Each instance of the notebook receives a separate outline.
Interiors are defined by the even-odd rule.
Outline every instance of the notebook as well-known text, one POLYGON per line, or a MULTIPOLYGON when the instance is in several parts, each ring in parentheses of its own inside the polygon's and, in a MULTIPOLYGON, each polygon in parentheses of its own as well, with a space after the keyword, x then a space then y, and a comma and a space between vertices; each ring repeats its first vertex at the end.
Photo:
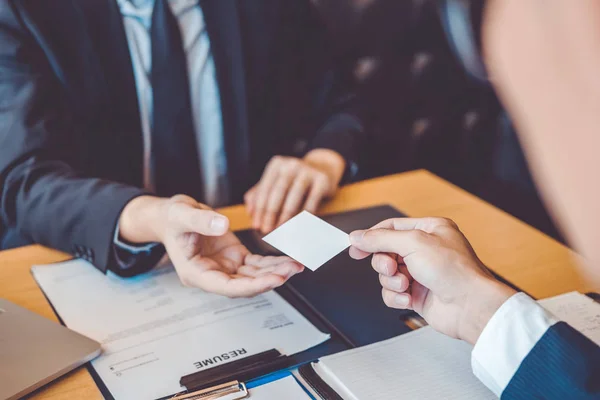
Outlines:
POLYGON ((427 326, 404 335, 375 344, 325 357, 312 366, 320 377, 345 400, 377 400, 406 399, 437 400, 441 399, 454 400, 490 400, 498 398, 482 384, 471 372, 470 355, 472 347, 468 344, 448 337, 427 326))
MULTIPOLYGON (((243 360, 216 368, 231 369, 235 385, 242 381, 249 382, 250 398, 254 398, 252 388, 260 387, 260 394, 266 399, 295 398, 291 395, 304 398, 303 390, 317 400, 398 400, 409 399, 432 400, 491 400, 497 397, 473 375, 471 368, 471 346, 464 342, 450 338, 428 327, 423 327, 412 332, 379 342, 322 357, 316 362, 292 368, 294 379, 286 375, 287 380, 261 387, 263 382, 271 382, 274 374, 264 375, 257 379, 248 378, 243 360), (285 398, 280 394, 285 392, 285 398)), ((539 302, 549 311, 600 344, 600 304, 579 293, 569 293, 539 302)), ((189 377, 206 383, 197 387, 204 391, 204 386, 211 387, 215 373, 209 370, 203 372, 204 376, 189 377)), ((251 364, 255 366, 254 360, 247 360, 251 364)), ((214 384, 211 390, 215 391, 214 384)))
POLYGON ((591 340, 600 346, 600 304, 589 297, 577 292, 571 292, 551 298, 540 300, 539 303, 559 319, 566 322, 577 329, 591 340))
MULTIPOLYGON (((497 399, 473 374, 471 367, 471 354, 472 346, 464 342, 450 338, 427 326, 412 332, 374 344, 323 357, 318 362, 299 368, 298 378, 310 387, 317 388, 315 398, 353 400, 398 400, 407 399, 436 400, 440 399, 453 400, 497 399)), ((572 292, 538 302, 559 319, 563 320, 600 345, 600 305, 589 297, 576 292, 572 292)))

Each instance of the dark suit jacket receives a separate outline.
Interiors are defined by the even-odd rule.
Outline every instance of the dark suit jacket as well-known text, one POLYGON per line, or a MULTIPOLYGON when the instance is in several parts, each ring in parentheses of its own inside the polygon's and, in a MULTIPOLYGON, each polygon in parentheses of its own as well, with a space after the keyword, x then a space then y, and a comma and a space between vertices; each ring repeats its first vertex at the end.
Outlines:
MULTIPOLYGON (((120 13, 114 0, 0 0, 0 208, 4 247, 33 242, 42 244, 86 258, 103 271, 113 264, 112 241, 118 216, 127 202, 142 193, 143 144, 137 98, 129 51, 120 13)), ((231 188, 236 201, 257 181, 268 159, 275 154, 294 154, 294 146, 302 152, 314 147, 332 148, 349 160, 353 159, 362 128, 354 110, 353 95, 345 88, 344 77, 326 57, 327 50, 319 23, 313 16, 308 0, 200 0, 216 65, 221 97, 226 149, 228 154, 231 188)))
POLYGON ((564 322, 559 322, 550 328, 542 337, 526 357, 502 394, 502 399, 512 399, 585 400, 600 399, 600 347, 564 322))

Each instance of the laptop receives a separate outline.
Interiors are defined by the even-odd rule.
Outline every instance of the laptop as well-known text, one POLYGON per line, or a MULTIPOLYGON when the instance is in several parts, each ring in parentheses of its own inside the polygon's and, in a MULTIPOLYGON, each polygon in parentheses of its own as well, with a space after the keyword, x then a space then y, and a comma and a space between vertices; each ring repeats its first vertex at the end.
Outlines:
POLYGON ((0 400, 10 400, 17 399, 25 395, 97 357, 101 352, 100 344, 94 341, 4 299, 0 299, 0 400))

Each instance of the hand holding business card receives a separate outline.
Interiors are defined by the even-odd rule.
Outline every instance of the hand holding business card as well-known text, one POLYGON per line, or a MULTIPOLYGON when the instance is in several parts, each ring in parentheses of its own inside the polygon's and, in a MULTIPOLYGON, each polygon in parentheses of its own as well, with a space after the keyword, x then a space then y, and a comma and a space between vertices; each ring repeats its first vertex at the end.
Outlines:
POLYGON ((263 238, 264 241, 290 257, 314 271, 326 263, 341 252, 350 246, 349 235, 318 217, 306 211, 303 211, 263 238))

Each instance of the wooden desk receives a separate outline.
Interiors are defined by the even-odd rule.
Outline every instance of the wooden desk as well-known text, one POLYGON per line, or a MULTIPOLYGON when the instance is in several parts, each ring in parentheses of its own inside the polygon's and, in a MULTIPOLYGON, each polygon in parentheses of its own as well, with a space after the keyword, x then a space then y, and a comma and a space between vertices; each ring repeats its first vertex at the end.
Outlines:
MULTIPOLYGON (((336 197, 323 208, 322 213, 338 212, 382 204, 391 204, 408 215, 416 217, 429 216, 445 216, 455 220, 470 240, 482 260, 497 273, 538 298, 546 297, 574 290, 585 291, 600 290, 600 284, 595 285, 581 276, 578 270, 576 257, 569 249, 524 223, 426 171, 414 171, 353 184, 342 189, 336 197)), ((67 255, 38 246, 30 246, 0 253, 0 295, 45 317, 56 320, 51 308, 30 274, 30 265, 62 261, 68 259, 67 255)), ((32 399, 102 399, 100 393, 86 369, 79 369, 37 393, 32 399)), ((236 206, 220 210, 230 218, 234 230, 245 229, 251 224, 242 206, 236 206)))

